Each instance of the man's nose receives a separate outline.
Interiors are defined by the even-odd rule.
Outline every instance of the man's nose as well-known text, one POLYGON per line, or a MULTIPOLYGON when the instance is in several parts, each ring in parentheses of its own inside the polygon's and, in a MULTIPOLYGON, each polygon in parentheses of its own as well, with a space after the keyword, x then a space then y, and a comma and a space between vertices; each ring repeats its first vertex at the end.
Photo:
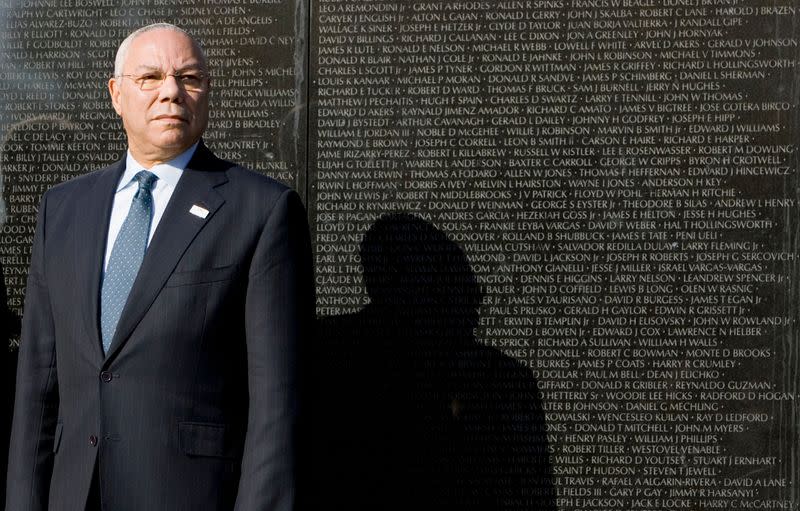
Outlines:
POLYGON ((180 101, 183 97, 184 91, 178 82, 175 76, 171 74, 167 74, 164 78, 164 80, 159 89, 159 101, 180 101))

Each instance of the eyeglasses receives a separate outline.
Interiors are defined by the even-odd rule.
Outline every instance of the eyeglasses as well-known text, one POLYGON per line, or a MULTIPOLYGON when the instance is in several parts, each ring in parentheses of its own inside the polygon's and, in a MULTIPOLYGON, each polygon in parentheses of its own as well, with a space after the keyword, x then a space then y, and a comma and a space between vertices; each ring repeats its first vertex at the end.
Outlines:
POLYGON ((201 72, 175 73, 166 73, 154 71, 139 75, 122 74, 117 76, 129 78, 134 81, 142 91, 152 91, 161 87, 169 75, 173 76, 178 84, 185 90, 189 92, 197 92, 205 90, 207 84, 208 74, 201 72))

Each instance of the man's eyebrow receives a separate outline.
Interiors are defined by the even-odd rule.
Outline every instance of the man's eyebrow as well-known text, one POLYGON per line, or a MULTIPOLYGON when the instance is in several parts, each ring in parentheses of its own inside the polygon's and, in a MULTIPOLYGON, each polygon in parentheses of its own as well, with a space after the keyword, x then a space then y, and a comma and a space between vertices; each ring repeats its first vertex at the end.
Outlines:
POLYGON ((175 70, 176 73, 180 73, 186 71, 191 71, 207 73, 206 69, 199 63, 191 63, 193 64, 188 64, 181 67, 175 70))
MULTIPOLYGON (((196 63, 191 63, 183 66, 179 68, 174 71, 176 73, 181 73, 187 71, 196 71, 205 73, 207 72, 200 62, 196 63)), ((140 73, 143 72, 163 72, 163 70, 160 66, 144 64, 140 64, 133 70, 140 73)))
POLYGON ((141 64, 134 68, 134 71, 141 72, 146 72, 153 71, 160 72, 162 71, 160 67, 151 65, 143 64, 141 64))

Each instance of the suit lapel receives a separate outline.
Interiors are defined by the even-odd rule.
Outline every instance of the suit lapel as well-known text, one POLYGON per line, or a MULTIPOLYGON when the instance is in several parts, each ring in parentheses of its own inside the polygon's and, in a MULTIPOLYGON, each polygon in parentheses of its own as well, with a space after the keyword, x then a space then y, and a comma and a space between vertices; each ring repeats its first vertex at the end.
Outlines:
POLYGON ((98 357, 102 358, 102 344, 100 340, 99 317, 100 284, 104 260, 110 214, 116 188, 125 167, 124 159, 98 173, 98 177, 88 194, 81 202, 77 215, 75 249, 76 275, 83 275, 87 278, 78 279, 78 295, 81 302, 85 329, 93 351, 98 357))
POLYGON ((126 342, 137 325, 148 310, 168 279, 184 252, 198 233, 225 201, 214 188, 227 181, 222 161, 217 159, 201 143, 180 179, 154 234, 120 317, 106 360, 113 358, 126 342), (202 219, 189 211, 195 205, 200 205, 208 211, 208 215, 202 219))

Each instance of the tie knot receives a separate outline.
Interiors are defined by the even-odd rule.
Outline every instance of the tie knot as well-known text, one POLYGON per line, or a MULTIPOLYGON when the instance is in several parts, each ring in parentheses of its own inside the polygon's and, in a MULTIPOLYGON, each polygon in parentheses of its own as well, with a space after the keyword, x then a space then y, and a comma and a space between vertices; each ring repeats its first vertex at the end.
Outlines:
POLYGON ((145 170, 141 170, 134 177, 135 180, 138 181, 139 187, 137 194, 138 195, 141 191, 145 190, 149 192, 152 190, 153 185, 158 178, 155 174, 145 170))

